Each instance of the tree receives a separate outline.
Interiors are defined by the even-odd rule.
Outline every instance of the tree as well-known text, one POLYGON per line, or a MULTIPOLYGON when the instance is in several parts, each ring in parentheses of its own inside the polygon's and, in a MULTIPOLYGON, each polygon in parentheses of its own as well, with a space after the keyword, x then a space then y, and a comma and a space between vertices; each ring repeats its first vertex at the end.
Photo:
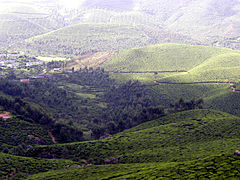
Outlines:
POLYGON ((172 104, 171 103, 170 107, 172 110, 172 112, 178 112, 187 110, 198 109, 202 109, 203 99, 198 99, 197 101, 193 100, 185 102, 181 97, 178 102, 177 101, 174 105, 172 104))
POLYGON ((104 134, 105 130, 103 128, 97 127, 95 127, 91 129, 92 133, 91 136, 95 138, 95 139, 99 139, 101 135, 102 136, 104 134))

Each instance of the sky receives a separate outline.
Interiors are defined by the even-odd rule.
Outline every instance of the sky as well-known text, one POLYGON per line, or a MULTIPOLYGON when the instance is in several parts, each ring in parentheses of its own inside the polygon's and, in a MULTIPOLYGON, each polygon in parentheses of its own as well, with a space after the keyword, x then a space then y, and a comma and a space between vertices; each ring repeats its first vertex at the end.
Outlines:
POLYGON ((62 5, 67 9, 72 9, 77 7, 81 5, 85 0, 59 0, 60 4, 62 5))
MULTIPOLYGON (((80 6, 85 0, 50 0, 48 1, 54 2, 54 1, 59 3, 59 4, 67 9, 72 9, 80 6)), ((0 9, 3 8, 8 4, 20 3, 27 2, 27 3, 36 2, 47 1, 45 0, 0 0, 0 9)))

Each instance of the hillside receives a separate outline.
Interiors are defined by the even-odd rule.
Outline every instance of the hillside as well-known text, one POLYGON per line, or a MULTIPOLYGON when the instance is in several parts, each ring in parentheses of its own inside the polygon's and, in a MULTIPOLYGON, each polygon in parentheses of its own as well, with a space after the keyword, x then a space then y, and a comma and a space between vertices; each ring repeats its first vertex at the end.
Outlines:
POLYGON ((14 176, 14 179, 24 179, 30 174, 35 174, 41 172, 45 172, 51 170, 61 169, 65 168, 69 165, 73 165, 77 163, 72 161, 66 160, 62 160, 38 159, 26 157, 15 156, 3 153, 0 153, 0 177, 3 179, 13 178, 11 177, 14 176))
POLYGON ((68 178, 75 179, 103 179, 110 178, 115 179, 136 178, 136 177, 145 179, 154 178, 164 179, 183 178, 213 178, 217 179, 221 178, 240 177, 238 165, 239 166, 240 160, 238 156, 232 155, 235 150, 239 148, 239 134, 240 118, 219 111, 203 110, 191 110, 168 115, 159 119, 147 122, 103 140, 92 141, 44 146, 36 146, 27 150, 26 155, 38 157, 36 158, 15 156, 3 153, 0 153, 0 174, 2 178, 33 179, 64 179, 68 178), (106 163, 111 157, 118 163, 114 165, 106 163), (63 158, 75 160, 63 160, 63 158), (94 165, 104 163, 106 165, 94 165), (45 159, 47 158, 58 158, 56 159, 45 159))
POLYGON ((240 64, 240 52, 236 51, 230 51, 215 56, 207 59, 202 63, 188 71, 188 73, 183 74, 174 76, 167 78, 168 81, 185 82, 194 82, 199 81, 197 82, 212 81, 213 81, 234 82, 239 81, 240 72, 239 74, 240 64))
POLYGON ((160 45, 155 45, 119 51, 113 58, 107 61, 100 66, 110 73, 111 77, 120 82, 131 80, 138 80, 146 84, 151 85, 153 90, 164 95, 166 99, 170 100, 172 104, 181 97, 187 100, 203 98, 205 102, 205 108, 216 109, 236 115, 240 115, 240 112, 238 108, 239 100, 239 93, 232 92, 231 85, 236 85, 239 90, 240 64, 240 52, 238 51, 225 48, 176 44, 158 44, 160 45))
POLYGON ((180 71, 182 70, 189 71, 193 68, 203 63, 208 59, 221 55, 234 52, 239 55, 238 51, 234 51, 229 49, 211 47, 203 46, 198 46, 178 44, 158 44, 160 45, 155 45, 138 48, 127 50, 122 50, 117 54, 109 61, 104 63, 102 66, 108 71, 121 71, 132 72, 142 71, 140 72, 149 71, 176 71, 176 70, 180 71))
POLYGON ((15 117, 5 120, 1 119, 0 122, 0 129, 2 133, 1 132, 0 139, 0 150, 6 152, 10 152, 15 153, 17 146, 19 146, 19 149, 21 152, 22 148, 31 147, 32 145, 41 144, 51 144, 53 143, 51 138, 46 127, 28 122, 23 120, 21 120, 15 117))
POLYGON ((168 42, 174 42, 197 43, 190 38, 177 33, 166 30, 159 26, 148 26, 136 25, 118 24, 110 23, 112 24, 94 23, 81 23, 62 28, 55 31, 38 36, 33 37, 27 40, 26 41, 27 50, 28 49, 34 52, 49 54, 74 55, 84 55, 88 53, 92 53, 102 51, 116 50, 123 49, 127 49, 135 47, 145 46, 149 44, 161 43, 168 42))
POLYGON ((214 156, 205 158, 193 161, 189 161, 180 163, 158 163, 127 164, 115 165, 95 166, 89 167, 86 169, 77 168, 73 168, 65 170, 59 170, 42 173, 28 177, 28 179, 64 179, 68 178, 75 179, 107 179, 105 178, 112 179, 218 179, 239 178, 240 176, 239 169, 240 161, 239 157, 232 155, 216 155, 214 156))
POLYGON ((36 147, 28 150, 27 155, 30 156, 37 156, 45 151, 55 155, 56 158, 63 157, 74 160, 87 159, 89 163, 100 164, 110 157, 116 157, 120 163, 135 163, 158 162, 170 162, 192 160, 205 157, 219 153, 231 153, 239 147, 239 134, 240 118, 219 111, 203 110, 192 110, 169 115, 159 119, 142 124, 134 128, 115 135, 115 136, 102 140, 76 143, 42 146, 36 147))
MULTIPOLYGON (((239 1, 235 0, 228 1, 226 0, 210 0, 204 1, 196 0, 198 1, 184 0, 177 1, 175 0, 170 1, 164 0, 157 0, 149 2, 145 0, 138 1, 130 0, 122 2, 127 2, 128 6, 122 3, 117 3, 113 0, 107 3, 103 0, 96 0, 91 2, 86 1, 78 8, 88 8, 87 15, 94 9, 108 10, 108 13, 115 12, 123 12, 135 23, 139 23, 140 21, 135 22, 134 13, 138 12, 140 16, 144 17, 148 17, 150 23, 154 19, 156 24, 161 24, 165 28, 175 32, 179 32, 186 35, 190 35, 193 39, 212 41, 213 43, 215 37, 234 37, 238 36, 240 30, 238 25, 239 23, 239 1), (131 16, 129 12, 133 12, 131 16)), ((112 20, 117 15, 113 15, 112 20)), ((91 20, 90 18, 87 20, 91 20)))
POLYGON ((0 40, 1 45, 6 46, 6 42, 9 43, 15 43, 26 38, 28 38, 46 32, 46 29, 29 21, 25 19, 23 19, 13 14, 0 14, 0 40))
POLYGON ((239 49, 239 34, 240 30, 239 21, 239 0, 233 0, 230 1, 224 0, 197 1, 185 0, 176 1, 156 0, 150 2, 145 0, 138 1, 134 0, 116 1, 97 0, 91 1, 85 0, 78 2, 69 2, 61 0, 57 1, 48 0, 34 1, 30 1, 22 0, 21 3, 10 1, 2 1, 0 9, 1 22, 0 23, 0 36, 3 40, 0 47, 17 48, 27 47, 27 50, 32 50, 36 48, 41 44, 40 52, 50 55, 55 54, 82 54, 78 52, 83 46, 88 45, 87 52, 84 48, 84 53, 97 50, 98 51, 118 49, 125 49, 159 43, 166 42, 213 45, 239 49), (71 31, 71 38, 64 44, 65 39, 58 35, 52 39, 44 34, 49 33, 54 34, 56 30, 68 29, 79 24, 103 24, 111 26, 115 25, 122 26, 123 29, 119 28, 110 30, 109 33, 104 30, 103 34, 98 32, 101 43, 97 42, 95 37, 80 35, 87 43, 80 44, 80 48, 76 45, 80 40, 75 41, 76 37, 74 32, 82 30, 71 31), (44 35, 44 39, 34 42, 37 44, 25 44, 24 41, 29 38, 37 36, 35 35, 44 35), (140 30, 149 36, 147 40, 139 31, 139 27, 135 31, 129 30, 135 26, 140 26, 140 30), (130 40, 127 31, 130 31, 130 35, 134 37, 135 32, 139 38, 130 40), (120 37, 120 42, 116 42, 114 33, 120 37), (58 47, 60 52, 56 52, 49 47, 58 47), (114 43, 106 39, 106 35, 113 39, 114 43), (6 40, 11 45, 10 47, 5 45, 6 40), (69 51, 70 44, 75 47, 69 51), (48 37, 53 42, 46 42, 48 37), (96 42, 98 47, 103 46, 101 49, 95 47, 96 42))
POLYGON ((63 27, 66 23, 63 18, 59 13, 55 12, 49 12, 55 6, 53 2, 47 1, 43 2, 35 1, 30 1, 22 0, 21 2, 5 1, 1 1, 0 4, 0 47, 8 48, 8 49, 17 47, 22 46, 23 40, 38 35, 63 27))

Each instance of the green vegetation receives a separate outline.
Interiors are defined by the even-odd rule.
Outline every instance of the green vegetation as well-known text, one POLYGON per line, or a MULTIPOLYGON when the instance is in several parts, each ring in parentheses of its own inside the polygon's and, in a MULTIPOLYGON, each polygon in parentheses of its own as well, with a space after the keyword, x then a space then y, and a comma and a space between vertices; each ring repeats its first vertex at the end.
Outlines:
POLYGON ((188 71, 201 64, 206 62, 209 58, 216 58, 220 55, 224 55, 227 53, 231 53, 235 52, 235 54, 239 55, 238 51, 229 50, 231 49, 209 47, 203 46, 197 46, 178 44, 158 44, 160 45, 155 45, 133 49, 127 50, 122 50, 117 54, 109 61, 103 64, 102 67, 104 67, 106 71, 121 71, 132 72, 157 71, 155 72, 162 71, 179 71, 183 70, 188 71))
POLYGON ((21 2, 9 1, 0 1, 0 108, 3 118, 0 118, 0 178, 5 179, 157 179, 221 179, 240 178, 239 170, 240 158, 232 153, 239 148, 240 118, 226 113, 239 115, 240 91, 239 81, 240 73, 240 52, 224 47, 239 48, 239 5, 238 1, 216 0, 208 1, 166 0, 143 1, 129 0, 91 0, 81 1, 72 8, 71 3, 63 1, 33 1, 21 0, 21 2), (202 45, 220 46, 222 47, 211 47, 202 45), (41 61, 34 57, 40 57, 41 61), (223 112, 210 109, 222 110, 223 112))
POLYGON ((240 54, 238 51, 234 51, 236 52, 225 53, 209 58, 202 63, 196 67, 192 69, 187 73, 180 75, 173 76, 169 78, 166 78, 170 81, 184 82, 195 81, 203 81, 219 81, 232 82, 239 81, 240 73, 239 75, 240 63, 240 54))
POLYGON ((46 34, 31 38, 27 41, 31 47, 31 49, 39 49, 39 51, 44 52, 58 54, 64 54, 77 55, 107 50, 112 49, 125 48, 129 48, 134 46, 138 46, 145 45, 148 38, 142 31, 136 27, 127 25, 121 25, 90 24, 78 24, 57 30, 46 34), (136 43, 140 40, 140 43, 136 43))
POLYGON ((239 157, 235 155, 231 155, 239 146, 239 133, 240 120, 238 117, 218 111, 204 110, 191 110, 168 115, 159 119, 147 122, 103 140, 64 144, 60 144, 45 146, 36 146, 27 150, 27 156, 71 159, 78 162, 63 160, 38 159, 14 156, 0 153, 1 169, 0 173, 2 177, 11 176, 15 178, 42 179, 49 179, 53 178, 62 179, 95 179, 111 178, 115 179, 128 178, 143 178, 147 179, 152 178, 166 179, 181 178, 209 178, 213 179, 230 178, 236 178, 240 176, 238 169, 240 161, 239 157), (114 157, 120 163, 125 164, 111 165, 103 165, 99 166, 91 164, 101 164, 106 162, 110 157, 114 157), (83 166, 77 166, 81 161, 87 163, 83 166))
MULTIPOLYGON (((72 73, 62 73, 51 76, 47 76, 46 79, 35 78, 26 83, 3 79, 0 80, 1 87, 0 88, 1 92, 7 95, 7 97, 12 97, 12 101, 4 97, 0 103, 6 110, 11 111, 18 115, 24 120, 37 123, 45 126, 51 130, 53 134, 57 138, 57 142, 69 142, 81 140, 83 134, 85 139, 90 139, 89 134, 94 138, 98 138, 106 133, 116 133, 141 123, 164 115, 164 108, 161 107, 164 103, 160 97, 155 98, 155 94, 149 87, 137 82, 129 82, 118 84, 105 73, 103 69, 97 68, 96 70, 84 68, 72 73)), ((62 62, 49 62, 47 66, 54 66, 62 62)))
POLYGON ((17 118, 12 118, 7 120, 1 119, 0 122, 0 131, 2 132, 0 135, 0 151, 6 152, 7 153, 20 154, 28 147, 26 146, 31 147, 30 145, 41 144, 51 144, 53 143, 49 135, 48 130, 48 129, 41 125, 34 124, 21 120, 17 118), (19 152, 14 152, 16 151, 21 151, 19 152))
POLYGON ((9 178, 14 177, 14 179, 24 179, 30 174, 36 174, 40 172, 45 172, 51 170, 61 169, 65 168, 69 165, 76 165, 76 162, 71 161, 67 160, 56 160, 33 158, 16 156, 3 153, 0 153, 0 175, 1 179, 5 179, 9 178))
MULTIPOLYGON (((13 114, 17 116, 18 118, 31 123, 35 123, 43 126, 50 131, 52 131, 54 136, 56 136, 57 141, 62 142, 70 142, 83 139, 82 138, 82 132, 75 128, 76 129, 74 129, 69 126, 65 124, 56 123, 52 117, 47 113, 38 105, 23 100, 18 97, 15 98, 10 96, 5 95, 1 95, 0 98, 0 106, 5 110, 9 111, 13 114)), ((4 129, 3 133, 7 132, 9 128, 4 128, 4 129)), ((4 126, 9 126, 6 124, 4 124, 4 126)), ((11 91, 8 92, 11 93, 11 91)), ((15 132, 18 133, 20 132, 15 132)))
POLYGON ((150 88, 156 92, 160 93, 168 102, 175 103, 175 101, 181 97, 186 100, 198 99, 202 98, 205 101, 204 108, 216 109, 236 115, 240 115, 240 112, 238 108, 239 100, 239 94, 232 92, 229 82, 239 83, 240 73, 239 75, 240 56, 239 52, 230 49, 222 48, 173 44, 161 44, 159 45, 155 45, 127 50, 122 50, 111 59, 102 65, 106 71, 113 72, 110 76, 120 82, 131 80, 138 80, 144 84, 155 85, 150 88), (156 79, 159 82, 168 82, 165 84, 153 83, 156 79), (174 72, 177 70, 184 70, 188 72, 174 72), (218 84, 215 82, 223 82, 222 84, 218 84), (174 71, 172 72, 165 72, 167 71, 174 71))
POLYGON ((28 179, 87 179, 151 179, 230 179, 238 179, 240 176, 239 169, 240 161, 239 157, 232 155, 217 155, 193 161, 189 161, 178 163, 161 163, 123 164, 115 165, 95 166, 89 167, 85 169, 77 168, 73 168, 65 170, 59 170, 42 173, 28 177, 28 179))
POLYGON ((158 162, 168 162, 192 160, 220 153, 233 153, 239 146, 239 134, 240 118, 219 111, 201 110, 191 110, 169 115, 156 120, 147 122, 133 128, 117 134, 112 137, 102 140, 86 142, 34 147, 28 150, 27 155, 30 156, 39 156, 43 151, 43 150, 55 155, 56 158, 63 157, 74 160, 87 159, 90 163, 99 164, 103 163, 108 158, 113 157, 118 158, 120 163, 135 163, 158 162))
MULTIPOLYGON (((91 23, 85 24, 82 23, 74 25, 65 27, 52 32, 30 38, 31 39, 26 40, 27 48, 33 52, 37 52, 45 54, 76 55, 80 55, 97 52, 105 51, 122 49, 126 49, 136 47, 145 46, 149 44, 153 44, 163 42, 168 42, 167 40, 163 39, 160 32, 159 34, 151 33, 154 28, 159 29, 155 27, 144 28, 146 27, 139 25, 134 26, 123 24, 111 24, 91 23)), ((188 42, 188 39, 185 39, 179 35, 175 35, 174 39, 183 39, 182 42, 188 42)), ((168 36, 167 32, 162 36, 168 36)))

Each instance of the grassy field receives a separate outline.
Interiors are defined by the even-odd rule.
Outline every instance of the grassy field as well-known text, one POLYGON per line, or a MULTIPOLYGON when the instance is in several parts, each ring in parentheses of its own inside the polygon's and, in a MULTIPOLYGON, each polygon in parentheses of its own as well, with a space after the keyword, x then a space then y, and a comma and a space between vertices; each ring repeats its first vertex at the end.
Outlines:
POLYGON ((87 159, 90 163, 101 164, 106 159, 112 157, 118 158, 120 163, 135 163, 158 162, 170 162, 192 160, 213 155, 217 153, 230 153, 239 148, 238 129, 240 125, 240 118, 219 111, 203 110, 193 110, 169 115, 160 119, 144 123, 136 127, 118 134, 110 138, 102 140, 76 143, 53 145, 36 147, 28 150, 27 154, 30 156, 38 156, 43 150, 55 155, 56 158, 64 156, 68 159, 76 160, 87 159))

